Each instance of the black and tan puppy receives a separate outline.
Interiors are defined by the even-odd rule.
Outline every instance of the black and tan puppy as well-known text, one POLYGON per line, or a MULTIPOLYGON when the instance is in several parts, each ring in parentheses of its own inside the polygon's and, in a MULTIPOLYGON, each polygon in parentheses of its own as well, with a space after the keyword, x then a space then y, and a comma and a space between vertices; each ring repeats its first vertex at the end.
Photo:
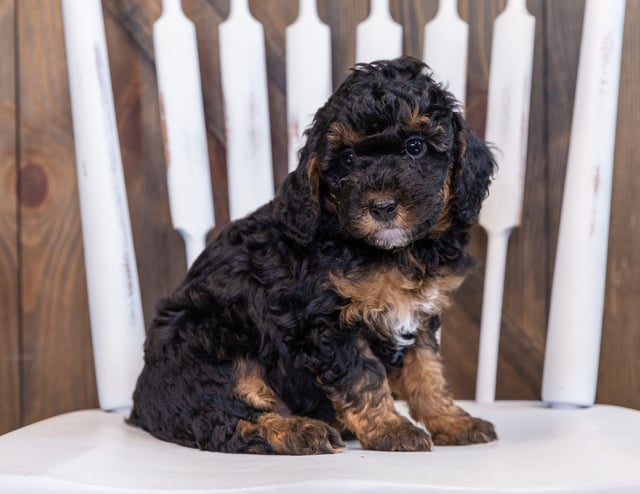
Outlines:
POLYGON ((452 95, 432 79, 427 66, 410 57, 358 66, 316 115, 300 157, 299 167, 287 177, 274 200, 249 216, 228 226, 197 260, 176 293, 161 302, 145 344, 145 365, 137 384, 130 422, 165 440, 202 449, 227 452, 306 454, 337 452, 343 446, 341 432, 354 434, 364 447, 377 450, 426 451, 434 444, 462 444, 492 441, 496 436, 492 424, 470 416, 454 403, 443 374, 437 339, 442 311, 472 263, 463 250, 487 189, 494 164, 489 149, 470 132, 452 95), (394 396, 407 400, 412 417, 425 425, 427 431, 414 426, 394 409, 394 396))

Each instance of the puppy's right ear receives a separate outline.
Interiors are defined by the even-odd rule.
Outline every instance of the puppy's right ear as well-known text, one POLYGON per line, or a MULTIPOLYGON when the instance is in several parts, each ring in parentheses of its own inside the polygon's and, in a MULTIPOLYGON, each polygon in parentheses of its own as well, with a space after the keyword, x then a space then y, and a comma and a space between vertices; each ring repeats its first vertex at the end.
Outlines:
POLYGON ((317 231, 320 215, 318 160, 314 154, 306 155, 303 150, 303 154, 299 167, 287 176, 274 200, 274 214, 276 219, 280 224, 286 235, 302 245, 310 243, 317 231))

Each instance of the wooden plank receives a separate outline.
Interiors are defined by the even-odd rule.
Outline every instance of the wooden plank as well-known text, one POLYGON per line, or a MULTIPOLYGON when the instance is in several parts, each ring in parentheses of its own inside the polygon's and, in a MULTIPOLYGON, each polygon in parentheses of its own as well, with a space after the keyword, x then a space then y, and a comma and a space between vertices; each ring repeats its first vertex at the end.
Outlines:
POLYGON ((251 0, 250 7, 252 14, 263 26, 265 37, 265 48, 270 118, 270 125, 272 140, 272 154, 274 173, 274 181, 276 188, 283 180, 288 172, 288 148, 286 110, 286 79, 285 56, 285 30, 288 25, 294 22, 298 11, 298 0, 251 0))
POLYGON ((331 29, 333 69, 333 87, 337 88, 345 78, 348 71, 355 63, 355 31, 356 25, 367 17, 369 12, 369 2, 365 0, 352 0, 348 2, 341 0, 318 0, 318 13, 322 21, 329 25, 331 29))
POLYGON ((15 53, 15 2, 11 0, 0 0, 0 45, 2 52, 0 59, 0 198, 0 278, 0 365, 0 434, 16 428, 20 425, 21 402, 20 395, 20 377, 19 360, 20 354, 18 308, 18 245, 17 186, 16 126, 15 53))
POLYGON ((82 249, 69 100, 61 16, 59 3, 39 0, 20 1, 17 24, 19 45, 19 108, 21 204, 22 296, 23 343, 25 358, 23 366, 24 421, 28 423, 65 411, 97 405, 82 249))
POLYGON ((459 13, 462 19, 469 23, 468 75, 466 110, 465 116, 471 127, 479 136, 483 137, 485 127, 489 71, 490 63, 491 41, 494 19, 504 8, 507 0, 485 0, 481 2, 470 0, 460 0, 459 5, 459 13))
POLYGON ((640 103, 638 97, 638 88, 640 84, 640 61, 636 51, 640 43, 640 31, 636 28, 640 15, 640 2, 628 1, 626 10, 619 99, 609 242, 607 282, 597 401, 604 403, 612 403, 640 409, 640 360, 637 355, 640 344, 640 307, 637 302, 640 298, 640 211, 637 206, 637 197, 640 190, 640 177, 637 166, 637 157, 640 153, 640 144, 637 138, 637 132, 640 127, 640 103))
POLYGON ((532 85, 529 130, 529 139, 523 210, 521 224, 510 239, 502 323, 503 336, 501 342, 497 396, 524 399, 539 399, 546 320, 549 281, 548 259, 538 254, 545 251, 547 246, 546 215, 539 212, 546 207, 546 181, 547 167, 545 150, 546 134, 540 130, 545 128, 546 108, 545 104, 544 41, 544 27, 546 19, 543 1, 529 1, 528 6, 530 11, 536 18, 536 44, 532 85))
POLYGON ((196 34, 198 42, 206 121, 214 202, 216 217, 216 228, 209 238, 213 237, 229 221, 228 204, 228 188, 227 184, 225 146, 226 145, 223 106, 219 75, 220 71, 218 44, 218 25, 227 17, 229 10, 228 2, 207 3, 200 0, 183 0, 183 8, 185 13, 196 25, 196 34))
MULTIPOLYGON (((403 44, 403 54, 413 56, 417 58, 424 59, 424 52, 423 54, 425 24, 435 16, 439 4, 438 0, 429 0, 420 2, 416 2, 411 0, 392 0, 390 3, 390 9, 392 17, 398 21, 403 27, 404 31, 403 44)), ((428 59, 425 63, 429 64, 428 59)))

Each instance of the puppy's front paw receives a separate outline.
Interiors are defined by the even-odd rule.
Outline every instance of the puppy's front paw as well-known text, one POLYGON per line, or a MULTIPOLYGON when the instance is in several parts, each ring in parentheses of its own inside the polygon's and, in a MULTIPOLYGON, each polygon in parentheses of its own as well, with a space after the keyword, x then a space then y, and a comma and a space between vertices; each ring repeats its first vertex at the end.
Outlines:
POLYGON ((425 424, 433 436, 433 440, 436 445, 463 445, 492 442, 498 438, 493 424, 482 419, 468 416, 446 416, 426 419, 425 424))
POLYGON ((413 425, 408 421, 404 419, 392 424, 386 424, 378 428, 365 438, 359 438, 364 448, 373 450, 388 451, 431 451, 433 444, 430 434, 426 431, 413 425))

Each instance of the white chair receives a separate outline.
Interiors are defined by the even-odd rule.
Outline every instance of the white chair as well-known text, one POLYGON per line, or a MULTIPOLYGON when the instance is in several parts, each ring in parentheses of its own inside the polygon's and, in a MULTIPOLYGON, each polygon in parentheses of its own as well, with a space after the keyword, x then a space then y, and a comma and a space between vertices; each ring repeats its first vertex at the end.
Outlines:
MULTIPOLYGON (((38 422, 0 437, 0 492, 78 493, 83 492, 116 493, 164 492, 175 493, 303 492, 308 493, 344 492, 393 493, 464 492, 640 492, 640 411, 601 405, 583 407, 585 392, 576 398, 567 393, 558 395, 554 385, 563 375, 554 368, 545 375, 545 386, 552 396, 547 401, 566 406, 552 408, 545 402, 493 401, 492 392, 480 398, 482 402, 460 402, 471 414, 493 421, 501 438, 497 442, 465 447, 438 447, 433 453, 393 453, 366 451, 353 441, 342 454, 304 457, 237 455, 203 452, 160 441, 142 431, 124 424, 124 413, 90 410, 69 413, 38 422)), ((139 369, 140 320, 133 316, 128 330, 113 340, 110 335, 101 340, 100 350, 111 350, 95 360, 102 409, 126 408, 133 385, 131 379, 139 369), (101 367, 101 359, 129 362, 119 378, 101 367), (123 356, 122 347, 131 352, 123 356)), ((94 129, 93 136, 83 138, 76 122, 76 139, 98 139, 102 146, 77 146, 77 155, 94 150, 108 154, 109 144, 117 146, 112 109, 109 105, 106 53, 99 45, 90 45, 93 62, 77 78, 82 79, 73 98, 90 93, 91 80, 97 81, 97 95, 102 107, 92 111, 104 111, 104 128, 94 129)), ((98 0, 64 0, 65 9, 90 8, 101 21, 98 0)), ((127 314, 135 313, 140 302, 135 295, 121 298, 127 314)), ((127 220, 116 207, 111 219, 125 230, 120 238, 127 239, 127 220)), ((108 176, 116 191, 123 184, 118 172, 108 176)), ((86 192, 83 211, 101 191, 86 192)), ((96 341, 101 316, 92 317, 92 330, 96 341)), ((97 23, 89 28, 89 36, 104 37, 97 23)), ((190 227, 177 222, 188 240, 190 227)), ((87 271, 101 271, 87 260, 87 271)), ((119 160, 112 156, 104 161, 108 166, 119 160)), ((129 282, 136 279, 128 265, 129 282)), ((133 258, 125 245, 123 255, 133 258)), ((98 210, 109 210, 103 204, 98 210)))

